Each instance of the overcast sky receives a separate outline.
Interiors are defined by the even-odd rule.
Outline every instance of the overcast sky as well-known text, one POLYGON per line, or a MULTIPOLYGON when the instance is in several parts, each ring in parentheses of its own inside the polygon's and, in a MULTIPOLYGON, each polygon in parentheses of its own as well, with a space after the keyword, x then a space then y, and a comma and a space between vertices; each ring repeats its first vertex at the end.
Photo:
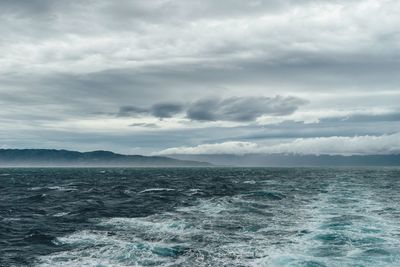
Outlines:
POLYGON ((178 0, 80 0, 0 0, 0 148, 58 148, 84 151, 101 149, 130 154, 208 153, 276 153, 383 154, 400 153, 400 1, 394 0, 204 0, 200 1, 178 0))

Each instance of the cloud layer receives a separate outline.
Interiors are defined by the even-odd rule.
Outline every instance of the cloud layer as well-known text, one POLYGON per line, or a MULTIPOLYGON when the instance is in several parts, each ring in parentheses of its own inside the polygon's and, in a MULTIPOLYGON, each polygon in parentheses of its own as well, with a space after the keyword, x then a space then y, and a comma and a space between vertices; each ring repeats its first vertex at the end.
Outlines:
POLYGON ((179 113, 184 109, 183 105, 178 103, 158 103, 148 108, 145 108, 133 106, 124 106, 120 107, 118 113, 117 112, 117 117, 131 117, 129 116, 135 117, 143 115, 150 115, 159 118, 170 118, 179 113))
POLYGON ((164 102, 157 103, 148 108, 132 106, 124 106, 120 108, 117 114, 118 117, 135 117, 143 115, 150 115, 157 118, 170 118, 185 111, 187 119, 198 121, 222 121, 245 122, 251 122, 263 115, 278 116, 291 115, 302 105, 308 102, 304 100, 296 97, 284 97, 280 96, 272 97, 262 97, 232 97, 224 99, 216 98, 209 98, 201 99, 185 105, 175 102, 168 103, 164 102))
POLYGON ((253 121, 259 117, 266 114, 275 116, 292 114, 298 107, 306 103, 306 101, 295 97, 283 97, 277 96, 272 98, 266 97, 233 97, 225 99, 205 99, 194 102, 187 110, 187 117, 192 120, 209 121, 216 121, 220 120, 225 121, 253 121))
POLYGON ((373 136, 389 135, 400 130, 400 90, 400 34, 400 2, 393 0, 273 0, 267 1, 211 0, 197 1, 175 0, 99 1, 39 0, 24 1, 4 0, 0 2, 0 106, 0 142, 6 147, 51 147, 83 150, 92 149, 107 149, 125 153, 149 153, 173 147, 225 142, 229 141, 278 144, 284 139, 289 142, 299 138, 373 136))
POLYGON ((157 153, 162 155, 175 154, 252 154, 256 153, 271 154, 282 153, 286 154, 317 155, 325 154, 326 155, 364 155, 373 154, 377 155, 396 154, 400 154, 400 133, 395 134, 378 136, 365 136, 343 137, 334 136, 332 137, 304 138, 300 138, 290 142, 270 145, 259 145, 253 142, 239 142, 235 141, 213 144, 205 144, 192 147, 184 147, 170 148, 157 153))

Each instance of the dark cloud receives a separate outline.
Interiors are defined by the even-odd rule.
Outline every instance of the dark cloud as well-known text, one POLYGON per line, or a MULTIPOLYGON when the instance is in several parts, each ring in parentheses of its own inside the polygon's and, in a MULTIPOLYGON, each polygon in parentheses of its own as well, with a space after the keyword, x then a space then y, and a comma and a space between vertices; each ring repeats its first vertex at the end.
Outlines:
POLYGON ((118 117, 126 117, 135 116, 143 114, 145 114, 149 113, 149 111, 148 109, 132 106, 121 106, 117 114, 118 117))
POLYGON ((153 105, 151 108, 151 114, 156 117, 159 118, 169 118, 179 113, 183 110, 183 106, 181 104, 173 103, 160 103, 153 105))
POLYGON ((201 121, 226 121, 249 122, 253 121, 263 115, 280 116, 292 114, 298 107, 307 103, 307 101, 296 97, 287 97, 278 96, 274 97, 233 97, 224 99, 212 98, 201 99, 197 101, 185 105, 177 103, 169 103, 165 102, 157 103, 148 108, 144 108, 133 106, 121 106, 116 116, 123 117, 146 115, 151 115, 157 118, 170 118, 186 110, 186 117, 192 120, 201 121))
POLYGON ((272 98, 266 97, 234 97, 223 99, 203 99, 195 102, 187 109, 187 117, 193 120, 208 121, 235 121, 244 122, 253 121, 263 115, 279 116, 292 114, 299 106, 304 105, 308 101, 295 97, 285 97, 277 96, 272 98))
POLYGON ((212 99, 203 99, 201 100, 197 100, 199 101, 193 103, 187 111, 187 117, 193 120, 206 121, 213 121, 217 120, 217 119, 214 113, 214 109, 216 109, 218 104, 218 100, 212 99))
POLYGON ((181 112, 184 108, 182 104, 176 103, 160 102, 162 103, 157 103, 151 106, 152 107, 145 108, 134 106, 124 106, 120 107, 118 112, 116 115, 119 117, 128 117, 132 116, 133 117, 143 115, 150 115, 161 119, 164 118, 169 118, 181 112))

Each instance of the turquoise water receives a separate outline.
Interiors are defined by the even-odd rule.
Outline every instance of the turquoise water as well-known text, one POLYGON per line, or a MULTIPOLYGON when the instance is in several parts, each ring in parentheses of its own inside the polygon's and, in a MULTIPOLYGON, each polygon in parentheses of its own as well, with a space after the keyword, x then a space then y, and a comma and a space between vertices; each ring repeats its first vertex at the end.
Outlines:
POLYGON ((305 168, 296 169, 230 168, 188 169, 1 169, 0 240, 1 266, 311 266, 400 266, 400 169, 327 169, 305 168))

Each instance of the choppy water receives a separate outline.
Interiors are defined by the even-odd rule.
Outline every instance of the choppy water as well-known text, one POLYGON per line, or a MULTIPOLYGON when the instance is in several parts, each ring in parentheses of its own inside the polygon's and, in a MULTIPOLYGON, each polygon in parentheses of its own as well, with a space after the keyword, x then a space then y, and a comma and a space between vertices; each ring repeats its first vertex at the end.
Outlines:
POLYGON ((228 168, 192 169, 0 169, 0 266, 219 266, 400 266, 400 169, 260 169, 228 168))

